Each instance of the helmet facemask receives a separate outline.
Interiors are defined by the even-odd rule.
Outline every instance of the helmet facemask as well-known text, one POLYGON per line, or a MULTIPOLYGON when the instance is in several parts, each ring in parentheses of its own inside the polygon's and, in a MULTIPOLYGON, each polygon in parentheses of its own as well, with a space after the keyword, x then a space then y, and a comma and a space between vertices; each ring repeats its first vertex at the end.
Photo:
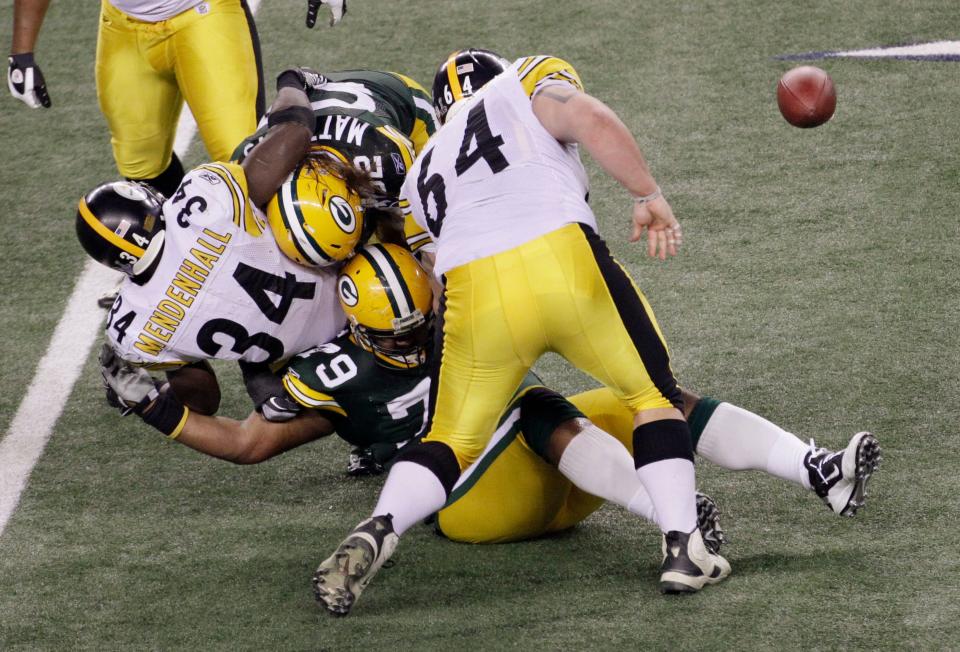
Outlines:
POLYGON ((380 330, 366 327, 359 323, 354 316, 350 316, 349 325, 353 337, 362 348, 374 354, 377 364, 392 369, 415 369, 426 363, 428 347, 431 337, 433 318, 432 313, 425 316, 417 309, 414 313, 403 318, 393 320, 394 326, 392 330, 380 330))

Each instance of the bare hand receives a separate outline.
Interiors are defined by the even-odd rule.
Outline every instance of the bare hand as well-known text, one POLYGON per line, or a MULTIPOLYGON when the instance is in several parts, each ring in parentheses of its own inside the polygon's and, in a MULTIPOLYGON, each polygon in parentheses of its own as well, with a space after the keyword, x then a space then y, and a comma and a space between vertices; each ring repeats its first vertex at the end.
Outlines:
POLYGON ((665 261, 666 255, 675 256, 678 248, 682 243, 682 230, 674 215, 671 207, 664 197, 660 196, 652 201, 644 203, 634 203, 632 219, 633 227, 629 242, 637 242, 646 230, 648 242, 648 255, 665 261))

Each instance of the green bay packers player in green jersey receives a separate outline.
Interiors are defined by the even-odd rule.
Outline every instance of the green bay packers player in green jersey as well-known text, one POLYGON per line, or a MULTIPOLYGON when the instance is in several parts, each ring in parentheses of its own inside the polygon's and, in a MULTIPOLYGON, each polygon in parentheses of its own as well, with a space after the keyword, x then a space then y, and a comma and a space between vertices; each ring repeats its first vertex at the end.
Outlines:
MULTIPOLYGON (((429 408, 428 343, 432 319, 430 290, 425 274, 408 253, 392 245, 366 246, 340 273, 337 292, 351 327, 331 342, 294 358, 283 379, 289 396, 307 409, 286 423, 271 423, 255 412, 244 421, 201 416, 191 412, 171 438, 201 452, 240 464, 253 464, 335 432, 356 447, 365 448, 378 463, 388 464, 403 446, 421 437, 429 408)), ((573 527, 597 509, 606 498, 652 520, 652 503, 630 480, 630 467, 583 492, 563 475, 571 461, 563 455, 570 446, 593 445, 591 441, 578 442, 590 421, 612 434, 629 451, 632 447, 632 416, 607 388, 591 390, 566 399, 547 389, 531 374, 526 377, 501 418, 488 451, 466 472, 437 518, 437 528, 450 539, 480 544, 522 540, 573 527)), ((862 504, 866 481, 875 467, 861 464, 861 456, 875 460, 879 451, 862 445, 873 441, 860 432, 844 451, 812 450, 778 426, 733 405, 685 393, 694 449, 707 459, 733 470, 758 469, 816 491, 836 514, 852 515, 862 504)), ((103 372, 114 398, 130 405, 148 401, 153 385, 146 372, 106 359, 103 372)), ((716 550, 722 539, 714 503, 702 495, 698 501, 698 524, 707 544, 716 550)), ((318 592, 327 592, 318 574, 318 592)), ((360 592, 349 586, 354 598, 360 592)))
MULTIPOLYGON (((312 141, 313 147, 325 149, 341 159, 368 173, 381 194, 375 203, 375 208, 386 209, 397 207, 397 198, 406 172, 437 126, 436 119, 429 93, 413 79, 398 73, 367 70, 349 70, 323 74, 327 82, 310 90, 309 98, 317 120, 312 141)), ((234 158, 241 159, 264 135, 267 126, 265 120, 258 131, 242 143, 234 153, 234 158)))

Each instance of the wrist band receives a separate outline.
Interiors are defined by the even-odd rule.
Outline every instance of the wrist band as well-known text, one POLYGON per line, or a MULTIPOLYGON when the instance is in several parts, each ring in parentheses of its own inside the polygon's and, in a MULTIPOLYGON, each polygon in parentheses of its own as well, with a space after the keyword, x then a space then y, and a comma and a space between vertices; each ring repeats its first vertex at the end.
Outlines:
POLYGON ((316 126, 316 116, 310 108, 303 106, 290 106, 271 113, 268 117, 268 127, 272 127, 284 123, 291 122, 304 125, 312 134, 316 126))
POLYGON ((180 435, 189 414, 189 409, 185 406, 170 392, 166 392, 159 395, 149 407, 141 413, 141 419, 146 423, 166 435, 171 439, 175 439, 180 435))
POLYGON ((662 196, 662 192, 659 186, 657 186, 654 192, 644 196, 632 195, 633 201, 637 204, 645 204, 650 202, 662 196))

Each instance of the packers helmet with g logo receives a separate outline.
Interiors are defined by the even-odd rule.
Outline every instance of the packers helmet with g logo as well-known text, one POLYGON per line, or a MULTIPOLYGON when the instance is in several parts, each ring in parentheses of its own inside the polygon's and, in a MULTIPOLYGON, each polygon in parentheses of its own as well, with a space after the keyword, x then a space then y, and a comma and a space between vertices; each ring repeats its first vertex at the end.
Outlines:
POLYGON ((147 185, 128 181, 115 181, 100 184, 80 199, 76 216, 76 234, 81 245, 92 258, 109 267, 133 276, 147 269, 162 249, 164 230, 162 211, 163 198, 147 185))
POLYGON ((498 54, 489 50, 473 48, 455 51, 442 63, 434 77, 432 91, 433 101, 437 116, 441 123, 445 123, 448 112, 454 104, 470 97, 483 86, 506 69, 511 64, 498 54))
POLYGON ((289 258, 302 265, 313 267, 323 267, 335 265, 348 258, 361 239, 363 231, 363 213, 360 196, 351 190, 344 179, 320 166, 313 164, 309 160, 299 165, 270 201, 266 211, 269 224, 281 251, 289 258))
POLYGON ((401 247, 391 244, 372 244, 357 250, 356 255, 342 269, 338 278, 338 295, 354 338, 361 347, 374 354, 378 363, 389 368, 415 368, 425 363, 432 319, 432 292, 427 275, 411 253, 401 247))

